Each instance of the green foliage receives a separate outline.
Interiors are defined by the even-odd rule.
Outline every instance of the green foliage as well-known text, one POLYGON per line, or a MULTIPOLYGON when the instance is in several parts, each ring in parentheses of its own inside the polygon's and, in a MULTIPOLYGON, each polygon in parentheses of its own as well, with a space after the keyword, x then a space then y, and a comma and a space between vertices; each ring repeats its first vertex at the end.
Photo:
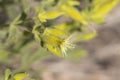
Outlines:
MULTIPOLYGON (((20 0, 16 1, 17 4, 20 3, 20 7, 22 10, 14 20, 10 23, 9 32, 9 36, 8 40, 16 43, 19 40, 25 39, 26 37, 24 33, 28 33, 29 35, 34 35, 35 40, 40 43, 40 45, 46 48, 53 53, 59 56, 63 57, 66 55, 67 57, 67 49, 71 48, 73 46, 69 38, 69 41, 68 39, 69 37, 76 32, 77 29, 79 29, 79 35, 76 41, 86 41, 91 39, 96 36, 96 32, 87 33, 87 34, 85 33, 88 26, 91 24, 89 23, 103 23, 105 17, 108 13, 119 1, 120 0, 115 0, 99 1, 92 0, 94 1, 89 2, 89 0, 87 4, 94 4, 91 6, 86 6, 84 10, 79 11, 75 6, 79 6, 79 2, 75 0, 65 0, 67 1, 62 0, 54 1, 56 0, 51 0, 41 1, 40 4, 42 6, 33 6, 32 4, 28 6, 26 6, 26 3, 29 1, 18 1, 20 0), (55 25, 53 25, 55 19, 56 20, 63 16, 63 17, 67 18, 71 18, 73 20, 71 25, 66 25, 72 22, 71 21, 67 21, 62 23, 62 24, 66 24, 63 28, 63 29, 58 30, 61 24, 57 24, 57 26, 58 27, 54 27, 55 25), (35 13, 32 15, 33 17, 30 16, 30 12, 31 12, 35 13), (86 27, 86 29, 82 30, 84 29, 81 28, 86 27), (49 25, 49 21, 51 21, 50 23, 49 25), (19 38, 21 35, 21 39, 19 38), (32 25, 29 25, 30 24, 32 25), (51 28, 48 28, 49 27, 51 28)), ((31 37, 32 40, 32 36, 31 37)))
MULTIPOLYGON (((45 57, 49 55, 48 53, 50 52, 60 57, 72 58, 75 59, 86 55, 87 52, 84 50, 75 48, 75 44, 79 42, 89 41, 90 40, 94 38, 97 34, 97 32, 93 29, 95 28, 89 24, 101 24, 105 23, 104 20, 109 12, 118 4, 120 0, 85 0, 88 2, 84 3, 87 5, 82 9, 80 11, 77 7, 81 6, 82 2, 78 0, 27 0, 0 0, 0 15, 6 15, 5 20, 1 18, 0 23, 0 64, 2 63, 3 64, 8 66, 6 67, 11 67, 14 63, 14 59, 18 60, 18 62, 15 62, 20 65, 17 70, 18 72, 20 71, 24 71, 31 68, 29 67, 36 61, 45 57), (90 31, 88 31, 89 29, 90 27, 90 31), (71 52, 67 51, 70 50, 71 52)), ((6 70, 5 80, 22 80, 26 75, 25 73, 21 73, 15 74, 17 75, 12 74, 10 70, 6 70)))
POLYGON ((9 69, 6 69, 5 74, 5 80, 24 80, 22 79, 29 80, 34 80, 32 79, 31 79, 29 75, 26 73, 14 73, 16 74, 12 73, 9 69))

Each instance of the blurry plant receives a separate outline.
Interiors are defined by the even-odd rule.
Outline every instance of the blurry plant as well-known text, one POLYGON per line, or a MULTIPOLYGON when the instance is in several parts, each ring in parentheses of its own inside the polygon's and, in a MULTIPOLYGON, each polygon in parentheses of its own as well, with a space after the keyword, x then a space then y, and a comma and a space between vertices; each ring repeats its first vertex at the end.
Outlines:
POLYGON ((104 19, 106 16, 114 6, 118 3, 119 3, 119 0, 105 0, 107 1, 99 0, 87 0, 86 7, 80 11, 80 10, 75 7, 80 5, 80 2, 76 0, 43 0, 40 2, 40 6, 34 6, 30 5, 26 6, 27 1, 21 0, 16 0, 16 4, 21 3, 20 6, 22 10, 16 18, 10 24, 9 31, 9 35, 8 42, 12 43, 13 44, 17 43, 18 44, 18 40, 25 41, 20 44, 19 45, 20 46, 24 44, 29 42, 31 39, 32 41, 32 36, 34 35, 35 40, 39 42, 41 46, 46 48, 53 53, 60 57, 66 57, 67 55, 67 49, 70 49, 74 47, 73 42, 86 41, 90 40, 91 39, 97 35, 96 31, 94 29, 91 25, 92 24, 100 24, 104 22, 104 19), (59 20, 60 17, 63 17, 63 19, 71 18, 71 20, 69 21, 67 20, 61 23, 56 24, 55 21, 55 20, 59 20), (73 40, 69 39, 73 37, 77 31, 76 40, 73 40), (90 27, 92 31, 92 32, 86 30, 90 27), (30 39, 29 41, 25 39, 27 38, 25 37, 29 37, 30 39))
POLYGON ((25 73, 14 73, 12 72, 8 69, 6 69, 5 74, 5 79, 3 80, 35 80, 31 78, 30 78, 29 74, 25 73))
MULTIPOLYGON (((17 62, 19 62, 21 66, 19 68, 24 70, 28 68, 33 62, 44 56, 50 55, 42 48, 48 49, 47 50, 56 55, 60 57, 77 58, 85 55, 87 52, 82 49, 79 52, 78 50, 69 52, 70 53, 75 53, 73 54, 67 54, 68 49, 71 49, 75 47, 75 43, 81 42, 88 41, 95 37, 97 33, 94 28, 95 27, 90 24, 103 24, 106 17, 109 12, 118 4, 120 0, 86 0, 85 7, 81 9, 78 7, 82 5, 82 0, 39 0, 0 0, 0 14, 3 13, 8 17, 4 23, 4 24, 0 22, 0 62, 4 63, 11 64, 10 66, 12 66, 12 61, 14 57, 17 57, 21 60, 17 62), (35 39, 37 42, 34 41, 34 37, 35 39), (20 58, 18 56, 22 56, 20 58)), ((23 73, 24 74, 12 75, 12 77, 16 80, 22 80, 23 76, 21 75, 27 75, 23 73)), ((5 80, 12 80, 8 78, 11 76, 11 72, 8 70, 6 74, 5 80)))
POLYGON ((89 40, 97 35, 95 30, 91 33, 85 33, 87 29, 87 27, 89 27, 91 23, 99 24, 104 22, 104 19, 110 10, 118 3, 119 3, 119 0, 105 0, 107 1, 99 0, 91 0, 93 1, 88 0, 88 3, 84 10, 79 11, 75 6, 78 6, 80 3, 76 0, 57 0, 59 1, 54 0, 48 1, 50 0, 48 0, 41 2, 41 4, 42 5, 45 5, 40 9, 38 11, 38 16, 39 22, 35 24, 39 26, 39 29, 37 28, 33 30, 33 33, 36 39, 40 42, 42 46, 48 49, 48 50, 61 57, 64 56, 68 55, 66 54, 67 48, 73 48, 73 46, 68 38, 77 31, 77 32, 81 32, 79 33, 81 34, 76 36, 79 37, 77 41, 85 41, 89 40), (62 24, 57 24, 56 28, 54 24, 53 26, 51 22, 51 25, 46 26, 43 24, 46 24, 50 21, 48 20, 53 20, 59 18, 61 16, 65 16, 69 17, 74 20, 69 22, 65 22, 61 23, 65 25, 61 26, 60 25, 62 24), (50 3, 52 4, 48 6, 47 5, 48 3, 50 3), (42 3, 46 2, 46 6, 45 4, 43 4, 42 3), (71 22, 73 23, 71 24, 67 24, 71 22), (39 31, 42 30, 41 34, 39 31), (84 30, 83 27, 86 27, 84 30), (54 6, 51 5, 55 4, 54 6), (94 4, 91 6, 89 5, 94 4), (62 27, 62 29, 59 28, 62 27), (47 27, 50 26, 49 28, 47 27), (38 31, 36 30, 38 29, 38 31), (39 35, 39 39, 38 37, 39 35), (38 25, 39 24, 41 25, 38 25), (77 30, 78 29, 80 30, 77 30))

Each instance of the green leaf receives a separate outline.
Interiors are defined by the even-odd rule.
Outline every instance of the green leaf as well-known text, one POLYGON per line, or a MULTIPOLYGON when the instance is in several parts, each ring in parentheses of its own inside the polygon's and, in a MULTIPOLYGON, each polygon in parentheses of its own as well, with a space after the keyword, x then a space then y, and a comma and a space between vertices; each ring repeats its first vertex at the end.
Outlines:
POLYGON ((10 80, 11 76, 11 72, 8 68, 5 72, 5 80, 10 80))
POLYGON ((49 11, 39 12, 38 17, 41 22, 46 22, 48 20, 55 19, 60 16, 64 14, 64 12, 57 10, 52 10, 54 11, 49 11))
POLYGON ((40 30, 41 32, 40 27, 40 26, 35 25, 33 28, 32 32, 36 41, 38 41, 40 44, 41 41, 41 37, 40 30))
POLYGON ((26 19, 27 15, 26 16, 25 12, 23 12, 19 14, 14 20, 11 24, 14 25, 20 24, 21 23, 26 19))
POLYGON ((77 41, 88 41, 92 39, 97 36, 97 33, 95 32, 91 33, 82 33, 78 34, 77 41))
MULTIPOLYGON (((96 3, 94 7, 93 6, 92 16, 91 14, 91 19, 97 23, 99 23, 103 22, 104 19, 111 10, 120 2, 120 0, 110 0, 104 1, 100 0, 102 1, 97 5, 96 3), (99 5, 100 4, 102 5, 99 5)), ((96 0, 96 1, 97 1, 98 0, 96 0)))
POLYGON ((75 51, 72 55, 71 53, 71 58, 74 59, 78 59, 87 55, 87 52, 84 50, 78 50, 80 51, 75 51))
POLYGON ((18 73, 14 75, 14 79, 17 80, 22 80, 28 76, 28 74, 24 73, 18 73))
POLYGON ((67 16, 68 15, 69 16, 76 21, 77 21, 85 25, 89 24, 88 23, 87 21, 81 13, 81 12, 74 7, 68 6, 66 5, 62 5, 61 8, 61 10, 65 12, 67 16))
POLYGON ((82 49, 80 46, 76 46, 76 48, 71 51, 67 52, 69 53, 67 58, 74 60, 77 60, 83 57, 87 56, 87 54, 88 54, 86 50, 82 49))

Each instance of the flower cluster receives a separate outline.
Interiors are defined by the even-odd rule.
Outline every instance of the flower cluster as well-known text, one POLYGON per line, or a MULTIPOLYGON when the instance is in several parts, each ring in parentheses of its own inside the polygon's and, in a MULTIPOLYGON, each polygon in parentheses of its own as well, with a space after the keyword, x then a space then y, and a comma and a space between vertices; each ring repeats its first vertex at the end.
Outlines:
POLYGON ((44 44, 44 48, 45 47, 50 51, 61 57, 64 56, 64 57, 68 55, 66 53, 67 49, 75 48, 74 47, 74 46, 71 41, 69 35, 68 35, 62 31, 58 29, 53 29, 47 28, 46 30, 45 28, 44 34, 43 32, 42 39, 44 44))
POLYGON ((80 4, 80 2, 76 0, 57 0, 59 1, 53 0, 46 0, 46 2, 45 4, 43 0, 44 6, 39 11, 37 16, 41 25, 37 26, 39 27, 44 26, 44 29, 42 33, 39 32, 39 30, 33 30, 35 37, 41 44, 42 46, 46 48, 53 53, 61 57, 63 56, 67 56, 66 51, 74 47, 72 43, 71 42, 70 37, 75 31, 80 32, 77 36, 79 38, 75 38, 79 40, 80 41, 85 41, 90 39, 96 36, 96 32, 88 33, 84 33, 85 31, 83 30, 87 30, 87 27, 92 23, 99 24, 104 22, 104 19, 109 12, 110 12, 113 7, 117 5, 118 2, 119 4, 119 0, 105 0, 107 1, 101 0, 88 0, 87 6, 82 10, 81 11, 76 8, 75 6, 79 6, 80 4), (55 20, 61 16, 66 17, 68 17, 72 19, 72 22, 65 22, 61 24, 53 25, 49 25, 50 27, 43 25, 48 23, 47 22, 51 20, 55 20), (47 5, 48 5, 47 2, 50 3, 48 7, 47 5), (84 31, 82 34, 81 30, 84 31), (92 6, 89 5, 92 4, 92 6), (68 24, 71 23, 73 24, 68 24), (53 5, 54 3, 54 7, 53 5))

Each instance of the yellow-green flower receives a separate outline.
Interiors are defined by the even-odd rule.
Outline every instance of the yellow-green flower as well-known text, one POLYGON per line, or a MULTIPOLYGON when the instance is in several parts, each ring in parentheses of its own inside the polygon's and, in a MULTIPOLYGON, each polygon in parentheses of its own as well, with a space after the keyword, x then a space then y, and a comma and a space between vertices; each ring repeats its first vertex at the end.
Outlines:
POLYGON ((71 49, 75 47, 71 42, 71 37, 69 37, 65 39, 62 43, 60 47, 61 47, 61 50, 64 56, 67 56, 66 51, 69 49, 71 49))
POLYGON ((50 51, 56 55, 60 57, 61 57, 65 56, 64 57, 68 55, 66 53, 67 49, 70 49, 74 47, 72 43, 70 41, 70 37, 68 37, 68 35, 61 31, 62 30, 56 29, 47 28, 43 34, 42 37, 42 39, 44 46, 45 47, 50 51))

